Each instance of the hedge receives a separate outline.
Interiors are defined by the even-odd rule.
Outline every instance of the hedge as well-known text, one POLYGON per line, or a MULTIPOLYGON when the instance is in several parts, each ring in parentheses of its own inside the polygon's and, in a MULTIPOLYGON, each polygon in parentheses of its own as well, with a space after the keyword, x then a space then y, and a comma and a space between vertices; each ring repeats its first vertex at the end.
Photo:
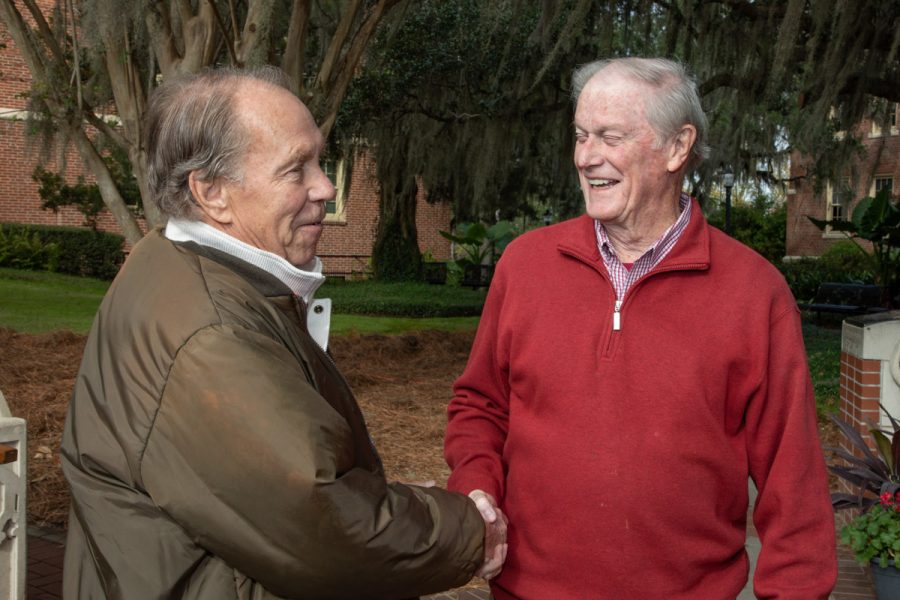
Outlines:
POLYGON ((6 223, 0 223, 0 256, 6 256, 0 265, 23 268, 38 268, 62 273, 106 279, 111 279, 115 276, 124 260, 124 237, 120 235, 87 229, 70 227, 6 223), (32 253, 37 242, 55 250, 46 252, 53 258, 40 265, 24 266, 20 250, 27 247, 32 253), (28 240, 30 244, 23 244, 21 240, 28 240))
POLYGON ((480 315, 486 294, 486 290, 474 290, 446 285, 435 285, 423 283, 403 282, 391 283, 374 281, 346 282, 339 279, 328 278, 316 297, 328 297, 332 299, 334 312, 344 314, 376 315, 404 317, 451 317, 480 315))
POLYGON ((819 257, 808 257, 777 263, 776 265, 784 276, 798 302, 812 302, 820 284, 827 282, 844 283, 861 283, 870 284, 875 282, 870 256, 863 252, 851 241, 841 241, 831 246, 819 257))

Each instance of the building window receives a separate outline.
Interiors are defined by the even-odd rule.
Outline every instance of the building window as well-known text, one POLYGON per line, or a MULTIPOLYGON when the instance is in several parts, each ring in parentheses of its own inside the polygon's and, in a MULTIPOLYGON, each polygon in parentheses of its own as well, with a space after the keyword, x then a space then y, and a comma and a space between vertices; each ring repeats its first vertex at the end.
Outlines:
MULTIPOLYGON (((898 135, 898 111, 900 111, 900 104, 894 104, 888 120, 889 125, 890 135, 898 135)), ((883 134, 883 130, 880 124, 873 120, 871 130, 870 137, 881 137, 883 134)))
POLYGON ((852 190, 849 178, 842 178, 835 184, 829 183, 827 189, 827 204, 826 221, 847 221, 850 217, 850 206, 852 199, 852 190))
POLYGON ((879 192, 883 189, 887 189, 889 194, 893 195, 893 178, 890 176, 875 176, 870 193, 870 195, 874 197, 879 192))
POLYGON ((329 178, 334 186, 336 191, 334 200, 326 202, 326 213, 325 222, 331 222, 337 221, 342 223, 345 219, 344 204, 344 198, 346 178, 345 177, 345 162, 342 160, 323 160, 321 164, 322 169, 329 178))
POLYGON ((894 190, 894 178, 889 175, 876 175, 872 190, 876 194, 885 188, 889 189, 893 194, 894 190))

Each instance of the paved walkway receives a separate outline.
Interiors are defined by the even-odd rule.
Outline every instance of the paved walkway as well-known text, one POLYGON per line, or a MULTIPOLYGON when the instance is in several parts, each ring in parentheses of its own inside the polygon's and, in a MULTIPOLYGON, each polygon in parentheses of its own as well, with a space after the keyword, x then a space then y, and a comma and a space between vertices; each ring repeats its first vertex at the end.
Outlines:
MULTIPOLYGON (((28 533, 28 540, 27 600, 57 600, 61 598, 62 567, 64 547, 64 537, 62 533, 29 528, 28 533)), ((832 600, 871 600, 875 598, 870 576, 867 570, 860 566, 846 549, 840 547, 838 551, 839 575, 838 583, 831 597, 832 600)), ((485 587, 480 589, 466 589, 427 596, 427 600, 488 600, 489 594, 485 587)), ((755 531, 751 530, 748 535, 747 546, 751 559, 751 567, 755 565, 756 554, 759 550, 759 541, 755 535, 755 531)), ((750 583, 736 600, 750 600, 754 598, 750 583)))

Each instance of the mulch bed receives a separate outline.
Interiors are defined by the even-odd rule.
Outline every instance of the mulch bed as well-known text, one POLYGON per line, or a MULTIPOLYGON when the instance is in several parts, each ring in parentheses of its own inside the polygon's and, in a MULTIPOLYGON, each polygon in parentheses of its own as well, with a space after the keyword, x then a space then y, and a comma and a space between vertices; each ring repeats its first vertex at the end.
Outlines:
MULTIPOLYGON (((442 457, 444 427, 453 379, 462 371, 473 339, 473 333, 420 332, 399 336, 357 335, 342 336, 331 339, 331 350, 337 364, 355 391, 390 479, 411 482, 433 480, 443 486, 450 473, 442 457)), ((13 414, 27 419, 29 484, 27 501, 29 522, 42 527, 65 528, 69 501, 67 486, 60 469, 59 450, 66 412, 86 337, 68 332, 28 335, 0 328, 0 387, 13 414)))
MULTIPOLYGON (((336 362, 354 389, 386 468, 389 478, 402 481, 435 480, 438 485, 445 485, 449 472, 442 455, 446 410, 454 378, 463 370, 473 338, 473 333, 419 332, 398 336, 356 335, 332 338, 331 349, 336 362)), ((67 406, 86 337, 64 331, 41 335, 27 335, 0 328, 0 387, 14 415, 28 419, 28 522, 44 527, 65 528, 68 508, 68 490, 60 470, 58 453, 67 406)), ((819 426, 824 446, 836 445, 840 435, 833 425, 825 423, 819 426)))

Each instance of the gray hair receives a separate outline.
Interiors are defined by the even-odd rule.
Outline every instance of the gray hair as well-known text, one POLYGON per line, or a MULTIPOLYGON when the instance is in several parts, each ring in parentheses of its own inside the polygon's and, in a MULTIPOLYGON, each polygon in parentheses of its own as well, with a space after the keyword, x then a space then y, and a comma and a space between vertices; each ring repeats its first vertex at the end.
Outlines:
POLYGON ((150 194, 162 213, 170 217, 196 218, 195 202, 188 185, 189 174, 196 171, 204 182, 223 177, 239 182, 243 176, 241 162, 249 140, 243 121, 235 111, 234 100, 236 92, 244 83, 257 82, 288 89, 287 79, 283 72, 273 66, 241 70, 229 68, 211 69, 199 73, 167 79, 151 96, 144 123, 148 155, 148 179, 150 194))
POLYGON ((697 167, 708 155, 707 137, 708 123, 702 107, 696 84, 679 62, 661 58, 648 58, 626 57, 627 58, 604 59, 585 64, 574 71, 572 78, 572 98, 576 106, 583 89, 594 76, 606 69, 652 86, 658 92, 645 97, 648 121, 656 134, 658 145, 673 137, 683 125, 688 124, 695 126, 697 134, 688 163, 689 170, 697 167))

